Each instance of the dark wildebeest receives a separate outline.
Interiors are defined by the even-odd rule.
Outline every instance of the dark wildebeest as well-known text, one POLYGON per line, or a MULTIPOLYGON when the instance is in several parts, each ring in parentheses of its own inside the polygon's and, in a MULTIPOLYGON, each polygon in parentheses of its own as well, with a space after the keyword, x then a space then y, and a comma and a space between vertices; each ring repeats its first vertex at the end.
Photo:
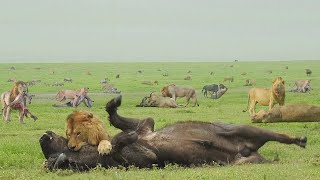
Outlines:
POLYGON ((75 95, 75 98, 70 100, 69 102, 62 104, 55 104, 51 106, 56 107, 75 107, 79 106, 82 102, 86 105, 84 106, 91 108, 92 106, 92 102, 95 102, 92 100, 86 95, 81 94, 79 95, 75 95))
POLYGON ((74 81, 70 78, 64 78, 64 82, 68 82, 72 83, 74 81))
POLYGON ((67 141, 64 137, 55 135, 53 132, 47 131, 39 140, 44 155, 47 160, 47 165, 50 170, 59 169, 64 169, 85 170, 96 167, 99 164, 103 167, 136 166, 142 168, 149 168, 154 166, 163 167, 168 163, 173 163, 184 166, 200 165, 205 164, 218 164, 222 165, 250 163, 259 163, 267 161, 258 152, 259 148, 269 141, 275 141, 287 144, 295 144, 301 147, 305 148, 307 141, 307 137, 292 137, 256 127, 245 125, 226 124, 222 123, 196 122, 182 122, 174 124, 158 130, 154 132, 154 120, 151 118, 142 119, 128 118, 123 117, 117 114, 117 109, 121 104, 121 95, 108 102, 106 106, 106 110, 109 115, 109 120, 112 125, 122 131, 111 140, 112 150, 109 155, 98 155, 97 146, 84 145, 79 151, 75 152, 67 148, 67 141))
POLYGON ((183 79, 185 80, 191 80, 192 79, 191 76, 188 76, 183 79))
POLYGON ((226 87, 222 88, 220 88, 216 93, 211 95, 211 98, 214 99, 218 99, 225 94, 226 91, 227 93, 228 88, 226 87))
POLYGON ((312 89, 310 84, 311 80, 299 80, 295 82, 295 87, 296 85, 295 89, 291 90, 291 92, 302 92, 304 93, 308 91, 311 91, 312 89))
POLYGON ((117 79, 120 78, 120 74, 117 74, 116 77, 117 79))
POLYGON ((207 92, 209 91, 213 93, 216 93, 218 90, 226 88, 223 84, 212 84, 208 85, 205 85, 202 90, 202 93, 203 91, 205 97, 207 97, 207 92))
POLYGON ((62 83, 56 82, 51 85, 53 86, 64 86, 64 83, 60 82, 62 83))
POLYGON ((311 69, 305 69, 305 72, 307 76, 311 76, 312 72, 311 69))

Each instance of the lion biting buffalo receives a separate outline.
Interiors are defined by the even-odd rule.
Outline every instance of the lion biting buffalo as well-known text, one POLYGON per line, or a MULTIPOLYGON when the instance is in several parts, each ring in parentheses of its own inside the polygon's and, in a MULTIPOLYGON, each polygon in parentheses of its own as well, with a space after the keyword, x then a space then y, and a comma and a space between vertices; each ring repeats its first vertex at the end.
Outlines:
POLYGON ((76 149, 77 145, 69 145, 68 140, 48 130, 39 140, 44 155, 47 160, 47 167, 52 170, 59 169, 87 170, 100 165, 103 167, 135 166, 143 168, 148 168, 154 166, 163 167, 168 163, 173 163, 185 166, 208 164, 218 164, 222 165, 250 163, 261 163, 267 161, 258 152, 259 148, 269 141, 275 141, 287 144, 294 144, 299 146, 305 148, 307 141, 307 137, 292 137, 255 127, 244 125, 202 122, 183 122, 174 124, 155 131, 154 130, 154 120, 151 118, 141 119, 129 118, 123 117, 117 113, 117 109, 121 104, 121 96, 113 99, 107 103, 106 110, 109 115, 109 120, 110 124, 123 131, 112 138, 111 142, 112 148, 108 154, 99 155, 96 144, 91 145, 86 143, 86 138, 95 139, 94 137, 89 137, 88 131, 102 123, 92 125, 91 120, 94 115, 82 114, 78 116, 68 116, 68 121, 72 126, 67 129, 67 136, 70 137, 69 130, 74 126, 80 127, 76 130, 72 131, 76 141, 81 136, 82 141, 77 142, 82 146, 76 149))

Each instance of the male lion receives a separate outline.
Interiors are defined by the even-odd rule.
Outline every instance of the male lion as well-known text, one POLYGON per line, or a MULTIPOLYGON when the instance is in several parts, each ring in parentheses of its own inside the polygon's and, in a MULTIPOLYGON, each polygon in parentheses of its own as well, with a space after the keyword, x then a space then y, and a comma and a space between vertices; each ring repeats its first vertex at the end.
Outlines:
POLYGON ((79 151, 82 147, 87 144, 92 145, 98 145, 98 150, 99 154, 108 154, 111 150, 112 147, 110 142, 111 138, 106 132, 104 125, 100 120, 91 113, 85 112, 73 112, 67 117, 66 130, 66 135, 68 142, 68 149, 75 151, 79 151))
POLYGON ((192 98, 194 102, 194 107, 195 105, 199 106, 198 101, 197 103, 197 98, 196 94, 195 89, 191 87, 177 86, 175 84, 171 84, 171 85, 166 86, 161 89, 161 92, 164 97, 168 97, 173 98, 176 102, 176 98, 179 97, 186 97, 187 101, 187 104, 185 105, 186 107, 189 103, 190 98, 192 98))
POLYGON ((61 102, 62 101, 66 101, 64 100, 69 99, 73 100, 76 96, 76 95, 80 96, 81 95, 87 96, 87 95, 89 88, 85 87, 82 88, 78 90, 62 90, 58 92, 56 96, 56 100, 61 102))
POLYGON ((248 103, 247 110, 243 110, 243 112, 246 112, 249 108, 249 112, 250 116, 255 115, 255 107, 257 103, 258 103, 264 106, 269 106, 269 111, 273 108, 275 104, 280 104, 278 105, 283 106, 285 101, 285 82, 280 76, 272 81, 272 87, 271 89, 263 88, 251 88, 248 94, 248 103))

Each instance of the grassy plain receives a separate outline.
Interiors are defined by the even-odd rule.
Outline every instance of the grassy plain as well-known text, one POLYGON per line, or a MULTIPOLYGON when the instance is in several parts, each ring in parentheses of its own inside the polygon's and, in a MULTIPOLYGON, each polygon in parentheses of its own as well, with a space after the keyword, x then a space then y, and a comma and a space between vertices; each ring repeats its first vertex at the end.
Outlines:
MULTIPOLYGON (((74 108, 52 108, 52 104, 57 103, 54 99, 56 92, 62 89, 77 89, 84 86, 90 87, 89 96, 95 101, 92 108, 88 109, 82 105, 77 108, 81 110, 88 110, 98 115, 105 123, 110 134, 114 135, 119 131, 107 123, 107 114, 104 110, 105 103, 116 95, 102 93, 100 81, 106 77, 110 79, 110 83, 122 91, 123 101, 118 113, 128 117, 153 117, 156 122, 156 129, 175 122, 189 120, 200 121, 251 124, 247 113, 241 111, 247 107, 247 92, 250 87, 243 86, 245 79, 256 79, 258 87, 270 87, 272 79, 281 75, 286 81, 287 90, 292 89, 295 80, 304 79, 312 79, 311 83, 313 88, 312 93, 298 93, 286 92, 286 104, 297 103, 320 104, 319 98, 320 88, 320 61, 289 61, 287 62, 227 62, 221 63, 217 62, 207 63, 95 63, 63 64, 0 64, 0 92, 9 91, 13 85, 7 79, 14 78, 25 81, 42 80, 38 84, 29 88, 30 93, 37 95, 28 109, 39 117, 38 121, 34 122, 29 118, 25 120, 26 125, 20 125, 18 119, 17 112, 12 112, 12 121, 8 123, 0 122, 0 179, 141 179, 276 179, 319 179, 320 175, 320 123, 288 123, 266 124, 253 124, 251 125, 295 136, 300 136, 304 135, 308 137, 308 144, 306 149, 302 149, 294 145, 285 145, 273 142, 267 143, 259 152, 268 159, 272 159, 278 153, 280 161, 269 164, 254 164, 235 166, 214 167, 210 166, 187 168, 172 165, 162 169, 142 169, 132 168, 128 170, 122 169, 104 169, 98 168, 89 172, 77 173, 67 171, 49 172, 43 168, 42 164, 44 160, 38 141, 41 135, 47 130, 51 130, 63 136, 65 125, 65 118, 74 108), (170 83, 193 86, 197 91, 200 106, 175 109, 135 108, 136 104, 140 103, 142 97, 153 91, 159 91, 162 86, 170 83), (204 85, 214 83, 221 83, 224 77, 233 76, 235 80, 233 83, 223 83, 230 89, 222 98, 215 100, 203 97, 201 90, 204 85), (51 84, 55 82, 62 82, 65 77, 73 78, 74 83, 65 83, 65 87, 58 87, 46 86, 45 83, 51 84), (141 81, 154 81, 159 80, 159 85, 142 85, 141 81), (314 70, 311 78, 305 75, 305 67, 314 70), (192 76, 192 81, 182 80, 187 76, 192 76), (120 73, 120 78, 116 80, 115 75, 120 73), (168 77, 161 76, 164 73, 169 73, 168 77), (13 65, 17 70, 9 70, 13 65), (271 74, 267 73, 268 70, 272 70, 271 74), (139 69, 143 73, 137 73, 139 69), (244 71, 247 75, 241 75, 244 71), (209 74, 214 71, 214 75, 209 74), (190 69, 191 73, 187 73, 190 69)), ((185 99, 178 99, 179 104, 185 103, 185 99)), ((258 110, 267 107, 257 106, 258 110)))

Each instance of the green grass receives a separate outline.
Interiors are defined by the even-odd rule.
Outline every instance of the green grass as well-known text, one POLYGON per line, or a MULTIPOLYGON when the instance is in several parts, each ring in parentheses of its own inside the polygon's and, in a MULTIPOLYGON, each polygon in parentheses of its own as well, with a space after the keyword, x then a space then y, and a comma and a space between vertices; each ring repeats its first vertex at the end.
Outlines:
MULTIPOLYGON (((31 112, 38 116, 39 120, 35 123, 30 119, 25 119, 26 125, 20 125, 16 110, 12 114, 12 121, 8 123, 0 122, 0 179, 116 179, 252 179, 316 179, 320 177, 320 133, 320 123, 288 123, 266 124, 253 124, 251 125, 295 136, 307 135, 308 139, 307 149, 302 149, 294 145, 286 145, 270 142, 260 149, 260 153, 268 159, 272 159, 278 153, 280 161, 269 164, 253 164, 237 166, 209 166, 185 168, 174 165, 169 166, 164 169, 142 169, 132 168, 128 170, 120 169, 106 169, 98 168, 89 172, 79 173, 68 171, 49 172, 41 166, 44 160, 38 140, 46 130, 52 130, 60 135, 64 134, 66 116, 74 110, 73 108, 52 108, 52 104, 57 103, 54 99, 56 92, 62 89, 76 89, 86 86, 90 88, 89 96, 95 101, 92 108, 88 109, 82 105, 77 110, 88 110, 98 115, 105 123, 110 134, 114 135, 120 131, 108 125, 107 114, 104 110, 105 103, 117 95, 103 94, 99 82, 106 77, 110 79, 112 84, 123 92, 123 103, 118 112, 123 116, 140 118, 151 117, 155 119, 157 129, 169 124, 185 120, 216 122, 250 124, 248 113, 241 112, 247 105, 247 92, 250 87, 243 86, 245 79, 256 79, 258 87, 270 87, 272 79, 281 75, 286 81, 286 89, 291 90, 295 80, 304 79, 312 79, 311 83, 313 88, 311 93, 298 93, 286 92, 286 104, 297 103, 320 104, 319 100, 320 84, 320 61, 291 61, 287 62, 266 62, 182 63, 98 63, 76 64, 0 64, 0 92, 11 90, 12 84, 7 79, 13 78, 26 81, 39 80, 43 82, 29 88, 30 93, 37 94, 29 108, 31 112), (200 106, 180 109, 138 108, 134 106, 140 103, 141 99, 154 91, 159 92, 161 87, 170 83, 193 86, 197 91, 200 106), (223 83, 230 89, 221 99, 215 100, 204 98, 201 92, 202 87, 207 84, 222 82, 223 78, 228 76, 234 76, 235 80, 233 83, 223 83), (47 87, 44 83, 62 82, 65 77, 73 78, 74 83, 65 83, 65 87, 47 87), (142 81, 154 81, 159 80, 159 85, 150 86, 141 84, 142 81), (312 77, 306 77, 304 68, 309 68, 313 70, 312 77), (193 78, 190 82, 182 79, 189 75, 193 78), (161 76, 165 72, 169 73, 168 77, 161 76), (120 73, 120 78, 116 80, 115 75, 120 73), (268 70, 273 70, 272 74, 265 73, 268 70), (243 72, 248 72, 245 76, 239 75, 243 72), (9 70, 12 65, 17 70, 9 70), (215 72, 214 76, 209 75, 211 71, 215 72), (142 74, 136 72, 143 69, 142 74), (290 66, 287 71, 284 66, 290 66), (92 75, 86 75, 89 70, 92 75), (189 69, 193 72, 188 74, 189 69), (230 67, 231 63, 235 67, 230 67)), ((178 99, 178 104, 184 104, 186 99, 178 99)), ((258 110, 267 107, 257 106, 258 110)))

